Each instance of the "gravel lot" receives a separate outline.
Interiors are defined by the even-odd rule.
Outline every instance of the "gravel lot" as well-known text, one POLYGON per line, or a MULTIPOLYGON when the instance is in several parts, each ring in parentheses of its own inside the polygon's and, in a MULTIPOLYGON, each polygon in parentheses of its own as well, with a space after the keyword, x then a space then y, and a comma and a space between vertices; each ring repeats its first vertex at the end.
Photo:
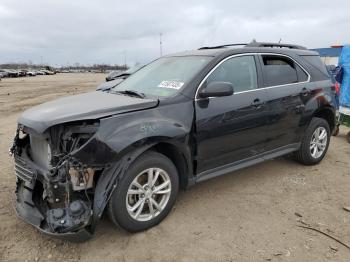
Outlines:
POLYGON ((145 232, 134 234, 126 233, 115 227, 105 217, 101 222, 93 239, 87 242, 79 244, 64 242, 46 237, 17 218, 13 209, 15 182, 12 159, 7 154, 16 126, 16 120, 22 111, 31 106, 59 97, 96 89, 96 85, 104 80, 105 74, 62 74, 51 76, 39 76, 31 78, 3 79, 0 83, 0 169, 0 261, 111 261, 301 261, 350 261, 350 250, 326 236, 314 231, 298 227, 298 225, 308 224, 333 236, 350 245, 350 213, 342 208, 350 205, 350 147, 345 136, 349 129, 342 128, 338 137, 333 137, 328 154, 320 165, 309 167, 302 166, 286 158, 281 158, 233 173, 198 185, 185 192, 181 192, 174 209, 160 225, 145 232))

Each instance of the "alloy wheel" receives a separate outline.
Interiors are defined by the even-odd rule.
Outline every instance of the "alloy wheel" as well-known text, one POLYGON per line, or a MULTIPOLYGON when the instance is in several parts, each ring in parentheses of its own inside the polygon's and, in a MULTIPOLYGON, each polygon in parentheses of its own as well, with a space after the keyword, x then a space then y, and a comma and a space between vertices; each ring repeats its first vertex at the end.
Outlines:
POLYGON ((129 187, 127 192, 126 199, 126 204, 127 210, 130 216, 137 221, 148 221, 159 215, 163 211, 167 204, 169 200, 171 193, 171 181, 169 176, 167 172, 162 169, 158 168, 149 168, 139 173, 132 182, 129 187))
POLYGON ((322 156, 322 155, 326 149, 327 145, 328 137, 327 130, 323 127, 318 127, 314 132, 311 138, 310 147, 310 152, 312 157, 316 159, 322 156))

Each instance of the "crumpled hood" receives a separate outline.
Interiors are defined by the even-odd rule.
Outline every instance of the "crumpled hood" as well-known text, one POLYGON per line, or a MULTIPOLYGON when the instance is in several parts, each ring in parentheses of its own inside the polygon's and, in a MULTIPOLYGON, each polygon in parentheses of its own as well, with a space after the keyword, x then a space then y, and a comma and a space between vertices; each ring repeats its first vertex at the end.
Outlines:
POLYGON ((65 97, 36 106, 29 109, 24 112, 19 119, 18 123, 35 130, 36 132, 41 133, 51 126, 62 123, 80 120, 95 119, 111 115, 150 108, 154 107, 158 105, 158 99, 144 99, 122 95, 95 91, 87 93, 65 97))

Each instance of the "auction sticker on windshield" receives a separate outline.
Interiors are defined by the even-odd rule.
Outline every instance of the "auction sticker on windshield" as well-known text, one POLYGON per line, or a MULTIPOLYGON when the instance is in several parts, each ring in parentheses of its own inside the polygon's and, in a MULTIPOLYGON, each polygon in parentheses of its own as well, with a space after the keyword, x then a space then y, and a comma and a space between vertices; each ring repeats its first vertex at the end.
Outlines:
POLYGON ((162 81, 158 86, 158 87, 165 88, 169 88, 179 90, 184 84, 183 82, 173 81, 162 81))

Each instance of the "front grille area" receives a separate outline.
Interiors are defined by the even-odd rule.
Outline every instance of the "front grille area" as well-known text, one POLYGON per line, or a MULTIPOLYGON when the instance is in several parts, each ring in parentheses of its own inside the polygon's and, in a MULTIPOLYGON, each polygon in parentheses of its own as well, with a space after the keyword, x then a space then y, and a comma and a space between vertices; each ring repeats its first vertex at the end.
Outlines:
POLYGON ((36 173, 26 164, 25 160, 18 156, 16 156, 15 159, 15 165, 14 167, 16 176, 23 180, 31 183, 34 179, 35 180, 36 173))

